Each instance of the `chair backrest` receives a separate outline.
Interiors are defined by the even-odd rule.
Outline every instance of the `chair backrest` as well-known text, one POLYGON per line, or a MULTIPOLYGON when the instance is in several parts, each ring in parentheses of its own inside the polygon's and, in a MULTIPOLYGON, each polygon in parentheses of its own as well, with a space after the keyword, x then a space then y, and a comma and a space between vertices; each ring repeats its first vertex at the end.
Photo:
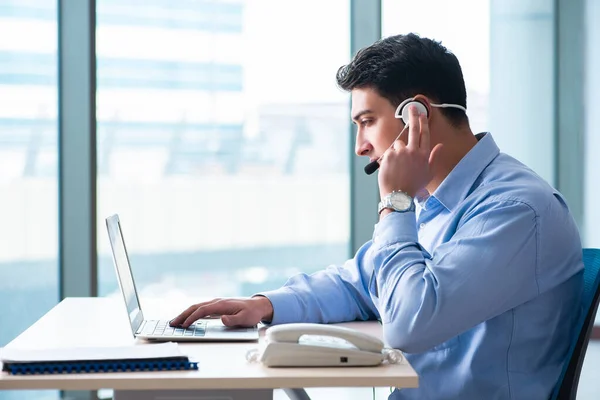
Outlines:
POLYGON ((577 333, 570 347, 566 363, 560 378, 552 396, 552 400, 575 400, 577 392, 578 383, 590 336, 594 323, 600 297, 600 249, 586 249, 583 249, 584 277, 584 287, 581 306, 583 311, 576 331, 577 333))

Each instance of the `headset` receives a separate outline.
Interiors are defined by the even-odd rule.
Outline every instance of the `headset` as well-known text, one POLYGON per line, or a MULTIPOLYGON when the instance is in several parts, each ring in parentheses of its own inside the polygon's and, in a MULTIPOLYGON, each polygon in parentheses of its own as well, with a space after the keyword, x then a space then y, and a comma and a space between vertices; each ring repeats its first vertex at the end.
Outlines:
MULTIPOLYGON (((416 100, 413 98, 409 98, 400 103, 395 112, 395 118, 401 119, 405 125, 408 125, 409 121, 410 106, 415 106, 417 109, 419 115, 424 114, 429 117, 428 109, 422 101, 416 100)), ((442 108, 455 108, 467 112, 466 108, 460 105, 456 104, 452 104, 444 103, 440 104, 430 103, 431 107, 442 108)))
MULTIPOLYGON (((405 126, 404 127, 396 139, 397 140, 408 127, 409 123, 410 107, 415 106, 419 115, 424 114, 428 119, 429 115, 428 109, 423 102, 414 99, 414 98, 409 98, 400 103, 395 112, 395 118, 402 120, 405 126)), ((372 175, 379 167, 379 162, 381 158, 378 159, 371 162, 364 167, 365 174, 372 175)), ((431 107, 442 108, 455 108, 467 112, 466 108, 460 105, 456 104, 443 103, 441 104, 430 103, 431 107)))

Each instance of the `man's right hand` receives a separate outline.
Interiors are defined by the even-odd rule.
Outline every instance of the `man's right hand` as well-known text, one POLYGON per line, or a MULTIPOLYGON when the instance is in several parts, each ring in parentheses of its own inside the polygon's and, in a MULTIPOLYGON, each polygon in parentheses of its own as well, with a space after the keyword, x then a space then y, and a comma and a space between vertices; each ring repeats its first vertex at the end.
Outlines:
POLYGON ((263 320, 268 321, 272 320, 273 314, 273 307, 269 299, 263 296, 256 296, 248 299, 215 299, 210 301, 192 305, 171 321, 170 326, 175 327, 180 326, 186 328, 193 324, 196 320, 210 316, 220 315, 224 325, 229 326, 239 326, 250 327, 256 325, 263 320))

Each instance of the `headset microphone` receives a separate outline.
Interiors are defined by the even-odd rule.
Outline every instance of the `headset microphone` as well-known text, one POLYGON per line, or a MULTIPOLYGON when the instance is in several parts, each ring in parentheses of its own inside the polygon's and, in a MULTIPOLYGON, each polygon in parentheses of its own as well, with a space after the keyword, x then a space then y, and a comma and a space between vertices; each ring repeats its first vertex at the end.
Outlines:
POLYGON ((371 162, 364 167, 364 170, 367 175, 370 175, 374 173, 379 167, 379 165, 378 160, 375 160, 371 162))

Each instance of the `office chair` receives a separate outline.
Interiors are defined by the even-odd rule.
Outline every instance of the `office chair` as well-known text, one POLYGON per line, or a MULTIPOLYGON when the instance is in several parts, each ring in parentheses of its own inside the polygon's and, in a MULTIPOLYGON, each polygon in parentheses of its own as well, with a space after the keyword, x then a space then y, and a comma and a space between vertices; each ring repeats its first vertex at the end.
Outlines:
POLYGON ((584 287, 581 305, 584 311, 578 324, 578 334, 570 347, 568 361, 564 367, 560 378, 551 398, 553 400, 575 400, 581 371, 598 307, 600 296, 600 249, 586 249, 583 249, 584 275, 584 287))

